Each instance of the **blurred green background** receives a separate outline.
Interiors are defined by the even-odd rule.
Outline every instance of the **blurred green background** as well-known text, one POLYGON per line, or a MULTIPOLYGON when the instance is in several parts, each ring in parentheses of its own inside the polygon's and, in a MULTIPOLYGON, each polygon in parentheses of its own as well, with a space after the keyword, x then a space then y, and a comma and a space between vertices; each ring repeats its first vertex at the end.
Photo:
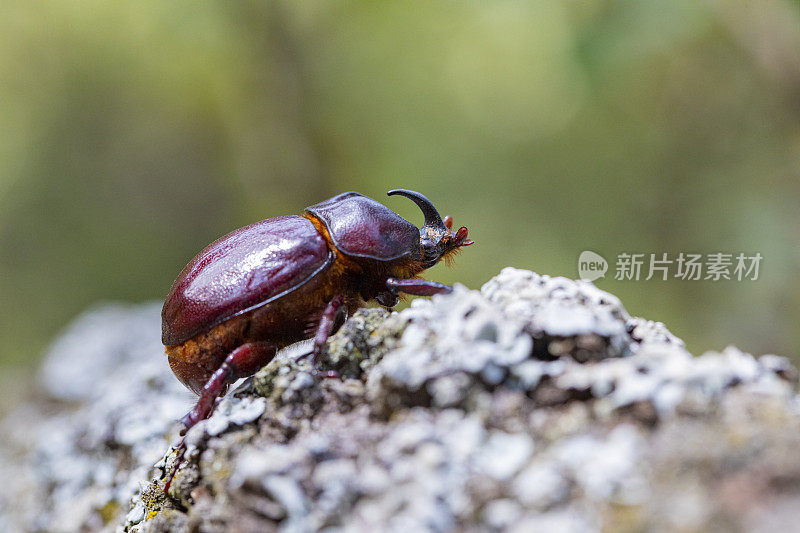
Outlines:
POLYGON ((798 283, 800 211, 800 7, 796 1, 761 0, 757 2, 680 0, 479 2, 191 2, 78 0, 67 2, 4 0, 0 5, 0 357, 3 370, 30 372, 47 343, 71 318, 95 301, 163 299, 175 276, 195 253, 221 234, 258 219, 292 213, 344 190, 357 190, 381 200, 416 223, 422 217, 411 201, 384 197, 390 187, 422 190, 477 241, 449 270, 439 265, 429 277, 476 287, 507 265, 576 278, 577 257, 585 249, 601 253, 611 264, 609 275, 596 284, 618 295, 631 313, 665 322, 695 353, 733 343, 753 353, 778 352, 800 358, 800 287, 798 283), (758 281, 614 281, 614 262, 618 252, 670 253, 759 252, 764 256, 758 281))

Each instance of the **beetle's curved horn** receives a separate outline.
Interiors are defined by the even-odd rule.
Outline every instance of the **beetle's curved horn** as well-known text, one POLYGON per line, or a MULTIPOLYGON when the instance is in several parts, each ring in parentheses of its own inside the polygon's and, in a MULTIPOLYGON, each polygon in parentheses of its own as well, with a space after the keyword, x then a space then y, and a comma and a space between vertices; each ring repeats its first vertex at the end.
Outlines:
POLYGON ((405 189, 394 189, 387 192, 388 196, 395 195, 399 195, 407 197, 416 203, 424 214, 425 226, 435 227, 437 228, 446 229, 441 217, 437 210, 426 196, 418 192, 405 189))

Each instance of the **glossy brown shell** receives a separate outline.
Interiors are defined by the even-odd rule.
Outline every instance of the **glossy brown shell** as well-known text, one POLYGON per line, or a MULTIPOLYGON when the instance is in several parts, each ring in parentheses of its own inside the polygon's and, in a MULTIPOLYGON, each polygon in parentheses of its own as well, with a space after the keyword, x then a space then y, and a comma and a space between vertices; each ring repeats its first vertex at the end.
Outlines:
POLYGON ((325 240, 310 221, 300 216, 283 216, 264 220, 236 230, 222 237, 201 251, 184 269, 173 284, 162 310, 162 342, 166 345, 180 344, 228 319, 247 312, 290 293, 329 267, 334 257, 325 240))
POLYGON ((420 253, 420 230, 415 226, 385 206, 373 199, 353 191, 337 195, 325 201, 307 208, 308 212, 314 215, 324 223, 336 247, 343 253, 349 256, 366 258, 385 262, 409 256, 419 259, 420 253))

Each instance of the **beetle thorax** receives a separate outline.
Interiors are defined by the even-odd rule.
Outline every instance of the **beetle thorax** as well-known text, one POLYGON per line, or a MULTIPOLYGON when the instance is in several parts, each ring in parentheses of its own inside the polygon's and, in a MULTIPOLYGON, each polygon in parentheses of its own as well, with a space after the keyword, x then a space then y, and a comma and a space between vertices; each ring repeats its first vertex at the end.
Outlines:
POLYGON ((334 241, 324 223, 317 216, 307 212, 304 216, 312 222, 335 255, 334 264, 329 275, 332 282, 346 288, 345 292, 352 296, 357 294, 365 300, 373 299, 379 293, 385 291, 387 278, 411 278, 417 276, 425 269, 422 262, 409 255, 390 260, 383 261, 368 257, 353 256, 340 249, 334 241))

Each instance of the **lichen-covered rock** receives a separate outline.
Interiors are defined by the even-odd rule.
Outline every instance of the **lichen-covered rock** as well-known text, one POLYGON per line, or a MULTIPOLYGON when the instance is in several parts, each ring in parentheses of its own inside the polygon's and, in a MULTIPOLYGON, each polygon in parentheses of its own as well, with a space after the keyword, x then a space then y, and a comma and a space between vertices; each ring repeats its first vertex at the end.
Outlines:
POLYGON ((0 422, 0 475, 5 481, 0 487, 0 531, 49 531, 114 530, 130 508, 130 501, 176 434, 170 432, 176 419, 191 405, 192 397, 170 374, 160 341, 160 304, 154 303, 136 306, 110 304, 90 310, 74 322, 51 347, 39 375, 42 388, 23 405, 0 422))
MULTIPOLYGON (((134 348, 137 338, 158 333, 142 331, 158 323, 155 308, 100 311, 83 319, 56 345, 44 372, 47 396, 71 401, 49 416, 40 407, 28 411, 32 432, 16 431, 17 465, 0 450, 0 473, 24 472, 17 495, 32 494, 19 511, 8 506, 14 495, 0 488, 0 529, 114 529, 129 531, 311 531, 323 529, 354 531, 398 530, 421 531, 656 531, 792 529, 800 518, 800 403, 796 394, 798 372, 786 359, 772 355, 756 358, 731 347, 694 358, 662 324, 630 317, 616 298, 587 283, 507 268, 477 292, 458 286, 452 295, 417 300, 399 314, 371 308, 358 311, 329 342, 322 366, 339 371, 341 380, 318 377, 300 350, 287 350, 222 401, 211 418, 195 426, 186 436, 187 452, 166 496, 163 485, 176 460, 173 420, 189 407, 168 370, 156 338, 134 348), (41 443, 48 427, 56 428, 46 471, 32 469, 44 452, 24 453, 21 442, 41 443), (114 387, 109 376, 81 382, 80 363, 120 379, 114 387), (133 370, 127 363, 148 360, 153 370, 133 370), (94 343, 90 353, 80 349, 82 338, 94 343), (134 394, 150 394, 143 405, 134 394), (102 407, 106 395, 117 399, 102 407), (92 439, 95 430, 107 440, 92 439)), ((19 411, 3 421, 6 435, 27 415, 19 411)))

